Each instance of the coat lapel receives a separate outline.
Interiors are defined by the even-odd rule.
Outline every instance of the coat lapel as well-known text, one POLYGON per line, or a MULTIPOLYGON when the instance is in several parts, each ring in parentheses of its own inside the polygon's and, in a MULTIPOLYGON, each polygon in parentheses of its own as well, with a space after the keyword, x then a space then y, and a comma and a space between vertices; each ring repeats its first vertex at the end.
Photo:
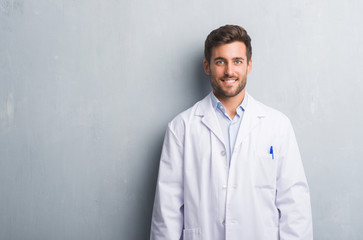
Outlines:
POLYGON ((216 114, 215 110, 212 105, 211 99, 211 95, 212 93, 208 94, 203 100, 200 101, 196 110, 195 115, 202 117, 201 121, 223 144, 224 142, 223 135, 216 114))
POLYGON ((259 105, 257 101, 249 95, 248 96, 248 101, 247 105, 239 130, 235 146, 237 146, 242 143, 243 140, 248 137, 250 133, 253 129, 257 127, 261 120, 262 119, 266 117, 265 113, 259 105))
MULTIPOLYGON (((242 143, 243 140, 248 137, 250 133, 253 129, 257 127, 261 120, 266 117, 266 113, 260 105, 252 96, 248 95, 248 102, 238 134, 235 146, 237 146, 242 143)), ((195 112, 195 115, 202 117, 202 122, 223 144, 224 142, 223 135, 216 114, 215 110, 212 105, 211 98, 211 93, 200 101, 195 112)))

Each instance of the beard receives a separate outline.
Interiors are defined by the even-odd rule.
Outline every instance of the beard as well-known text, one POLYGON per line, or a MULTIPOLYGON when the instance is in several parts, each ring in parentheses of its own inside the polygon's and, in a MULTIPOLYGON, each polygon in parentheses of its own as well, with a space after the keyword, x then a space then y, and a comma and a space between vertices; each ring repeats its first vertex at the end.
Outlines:
MULTIPOLYGON (((237 81, 238 84, 236 89, 233 91, 227 91, 224 89, 223 89, 221 84, 218 82, 223 80, 218 80, 212 76, 211 75, 210 80, 215 95, 218 95, 227 98, 233 97, 239 94, 245 88, 247 80, 247 76, 242 76, 242 78, 238 78, 237 81)), ((223 78, 233 78, 233 76, 226 76, 223 78)))

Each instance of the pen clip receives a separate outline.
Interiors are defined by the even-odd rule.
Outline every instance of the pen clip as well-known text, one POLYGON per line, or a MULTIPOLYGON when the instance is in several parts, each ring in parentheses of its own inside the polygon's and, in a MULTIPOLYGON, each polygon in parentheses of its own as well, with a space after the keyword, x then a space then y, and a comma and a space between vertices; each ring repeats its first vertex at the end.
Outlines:
POLYGON ((274 158, 273 146, 271 146, 270 149, 270 153, 272 157, 273 160, 274 158))

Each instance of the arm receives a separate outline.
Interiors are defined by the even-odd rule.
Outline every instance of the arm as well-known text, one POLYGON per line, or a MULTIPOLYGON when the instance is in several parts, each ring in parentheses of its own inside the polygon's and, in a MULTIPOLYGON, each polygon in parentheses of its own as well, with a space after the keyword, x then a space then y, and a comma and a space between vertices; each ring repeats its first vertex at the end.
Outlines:
POLYGON ((302 163, 299 151, 294 132, 290 123, 288 121, 287 131, 283 139, 283 143, 280 151, 280 161, 279 172, 277 182, 277 186, 276 205, 280 212, 279 234, 281 240, 291 240, 295 239, 304 240, 312 240, 313 236, 312 221, 309 190, 302 163))
POLYGON ((183 146, 169 126, 165 136, 160 162, 158 179, 157 184, 151 226, 151 240, 179 240, 182 236, 184 218, 183 203, 183 146))

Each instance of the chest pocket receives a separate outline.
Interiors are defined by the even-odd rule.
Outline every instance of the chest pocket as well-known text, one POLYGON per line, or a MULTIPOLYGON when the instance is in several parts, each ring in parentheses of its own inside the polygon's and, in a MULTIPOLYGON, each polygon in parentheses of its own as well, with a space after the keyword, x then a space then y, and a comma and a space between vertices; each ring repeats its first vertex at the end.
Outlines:
POLYGON ((273 159, 271 154, 264 153, 262 154, 258 154, 256 159, 254 171, 255 179, 255 186, 259 188, 274 189, 276 188, 277 159, 278 160, 275 155, 274 159, 273 159))

